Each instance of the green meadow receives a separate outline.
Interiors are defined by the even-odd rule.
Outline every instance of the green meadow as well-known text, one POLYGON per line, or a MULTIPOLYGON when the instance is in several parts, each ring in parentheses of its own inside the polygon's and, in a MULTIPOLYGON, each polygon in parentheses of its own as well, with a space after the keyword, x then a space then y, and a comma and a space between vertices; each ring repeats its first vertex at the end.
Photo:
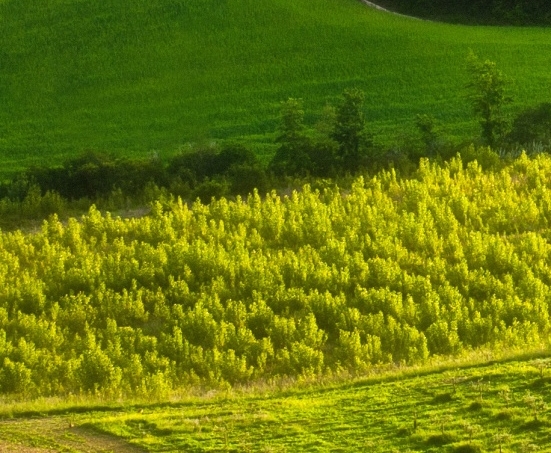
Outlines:
POLYGON ((465 60, 470 48, 482 57, 494 60, 511 81, 511 91, 517 101, 511 110, 549 100, 551 49, 551 30, 544 28, 478 27, 447 25, 400 17, 374 10, 355 0, 178 0, 90 2, 62 0, 4 0, 0 2, 0 161, 4 175, 32 164, 59 164, 62 160, 89 149, 129 156, 172 155, 185 144, 232 138, 248 142, 259 153, 269 153, 281 102, 290 97, 303 98, 310 125, 317 121, 326 102, 335 103, 343 89, 355 86, 367 92, 366 113, 378 141, 390 143, 405 139, 414 132, 413 119, 417 113, 434 114, 450 137, 469 140, 479 132, 464 96, 466 79, 465 60))
POLYGON ((519 358, 507 361, 465 366, 450 364, 442 368, 406 369, 362 379, 354 379, 345 384, 308 385, 258 388, 246 391, 220 391, 201 397, 184 396, 168 403, 156 404, 96 405, 50 408, 48 404, 4 406, 0 423, 0 445, 18 446, 21 452, 32 446, 68 452, 89 451, 156 452, 366 452, 522 452, 549 451, 551 444, 549 412, 551 377, 549 358, 541 356, 533 359, 519 358))

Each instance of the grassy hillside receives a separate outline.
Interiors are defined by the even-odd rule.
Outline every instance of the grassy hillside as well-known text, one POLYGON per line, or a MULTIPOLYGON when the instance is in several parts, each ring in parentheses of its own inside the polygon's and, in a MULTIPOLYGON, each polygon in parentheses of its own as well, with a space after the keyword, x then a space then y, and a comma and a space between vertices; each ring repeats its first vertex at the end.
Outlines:
POLYGON ((546 100, 550 81, 551 30, 535 28, 480 28, 443 25, 398 17, 372 10, 355 0, 168 0, 127 2, 120 0, 97 2, 58 0, 5 0, 0 3, 0 159, 4 173, 33 162, 57 162, 68 155, 92 148, 126 154, 172 153, 183 143, 212 138, 242 137, 259 143, 275 128, 279 102, 289 97, 304 97, 306 110, 319 113, 326 101, 333 101, 346 87, 357 86, 367 92, 367 113, 373 128, 386 140, 411 128, 411 120, 416 113, 433 113, 457 136, 472 134, 477 128, 461 95, 465 80, 463 65, 469 49, 496 61, 502 70, 516 80, 514 91, 521 105, 546 100))
MULTIPOLYGON (((546 406, 551 403, 549 388, 551 382, 548 357, 534 360, 516 360, 479 366, 451 367, 439 372, 435 369, 398 371, 383 377, 358 380, 351 384, 278 391, 274 388, 243 395, 223 392, 201 398, 186 398, 167 404, 84 407, 57 406, 52 410, 46 405, 6 406, 2 414, 16 417, 0 423, 0 447, 18 444, 19 451, 24 451, 25 446, 48 447, 56 451, 110 451, 133 452, 155 451, 218 452, 366 452, 522 452, 549 451, 551 444, 549 433, 551 422, 546 406)), ((46 450, 31 450, 38 453, 46 450)))

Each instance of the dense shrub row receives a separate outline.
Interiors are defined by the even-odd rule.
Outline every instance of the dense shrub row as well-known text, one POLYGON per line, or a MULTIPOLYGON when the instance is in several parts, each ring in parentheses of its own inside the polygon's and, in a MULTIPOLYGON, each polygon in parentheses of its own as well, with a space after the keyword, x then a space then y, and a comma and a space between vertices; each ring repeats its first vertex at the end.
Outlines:
MULTIPOLYGON (((85 199, 95 201, 104 198, 117 191, 124 196, 136 199, 153 187, 165 189, 172 194, 190 200, 198 198, 207 203, 211 198, 232 195, 247 195, 255 189, 263 193, 288 176, 316 176, 327 177, 376 167, 393 159, 383 153, 377 152, 366 129, 366 121, 363 110, 363 93, 358 90, 348 90, 343 93, 342 103, 336 108, 329 109, 324 130, 315 132, 306 128, 300 100, 290 99, 282 104, 281 121, 275 141, 278 148, 267 168, 261 165, 256 155, 243 145, 232 143, 217 144, 187 148, 164 162, 155 157, 147 160, 132 160, 95 152, 91 152, 69 160, 61 167, 39 167, 31 168, 0 186, 0 199, 21 202, 40 191, 42 196, 50 192, 70 201, 85 199)), ((403 155, 406 160, 411 156, 403 155)))
POLYGON ((0 198, 4 197, 13 200, 21 200, 26 197, 33 186, 38 186, 42 192, 55 192, 68 201, 86 198, 93 200, 104 197, 117 190, 129 196, 136 196, 144 191, 150 185, 169 188, 176 194, 190 199, 198 196, 208 202, 211 198, 201 196, 206 190, 202 185, 208 181, 228 186, 222 188, 233 194, 247 194, 255 188, 264 191, 266 187, 266 177, 254 153, 239 145, 227 144, 220 147, 206 147, 176 155, 166 164, 157 158, 143 160, 120 158, 101 153, 91 152, 67 161, 63 167, 33 167, 0 187, 0 198))

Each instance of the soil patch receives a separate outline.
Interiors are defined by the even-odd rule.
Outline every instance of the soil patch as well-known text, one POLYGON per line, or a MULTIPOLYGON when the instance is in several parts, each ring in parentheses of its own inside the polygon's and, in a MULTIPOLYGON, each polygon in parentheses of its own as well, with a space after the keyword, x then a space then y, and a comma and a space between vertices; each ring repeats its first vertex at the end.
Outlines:
POLYGON ((105 453, 109 452, 134 453, 144 453, 142 449, 132 445, 119 438, 110 435, 97 432, 93 429, 82 427, 72 423, 67 417, 48 417, 19 420, 0 421, 0 453, 37 453, 62 452, 105 453))

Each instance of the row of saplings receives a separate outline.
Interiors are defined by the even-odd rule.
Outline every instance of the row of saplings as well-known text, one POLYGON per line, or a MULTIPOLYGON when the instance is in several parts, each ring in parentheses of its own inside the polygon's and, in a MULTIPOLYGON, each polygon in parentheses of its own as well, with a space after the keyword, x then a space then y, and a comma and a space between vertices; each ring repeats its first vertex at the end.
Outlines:
MULTIPOLYGON (((256 189, 261 193, 286 183, 285 177, 333 177, 344 174, 353 174, 361 170, 376 170, 390 165, 404 169, 413 168, 420 157, 448 159, 460 152, 465 162, 478 157, 479 161, 489 157, 490 164, 499 162, 498 154, 487 150, 470 155, 466 145, 453 145, 438 132, 435 118, 429 115, 417 115, 415 123, 419 133, 398 150, 377 146, 368 130, 364 110, 364 93, 356 88, 344 90, 338 105, 326 107, 320 120, 313 128, 306 128, 301 100, 292 98, 282 103, 278 130, 275 138, 277 149, 268 166, 262 165, 255 153, 242 144, 226 143, 187 149, 164 162, 160 158, 140 159, 119 158, 104 154, 91 152, 67 161, 62 167, 33 167, 0 186, 0 200, 22 201, 38 187, 41 193, 56 193, 66 200, 88 199, 94 203, 115 191, 135 201, 148 201, 145 194, 162 189, 188 200, 200 199, 208 203, 211 198, 232 195, 247 195, 256 189)), ((513 100, 506 94, 506 80, 492 61, 482 61, 472 53, 466 62, 469 73, 468 99, 481 127, 481 135, 477 144, 513 154, 522 149, 537 151, 545 149, 551 141, 551 103, 543 103, 520 113, 511 123, 502 108, 513 100)))

